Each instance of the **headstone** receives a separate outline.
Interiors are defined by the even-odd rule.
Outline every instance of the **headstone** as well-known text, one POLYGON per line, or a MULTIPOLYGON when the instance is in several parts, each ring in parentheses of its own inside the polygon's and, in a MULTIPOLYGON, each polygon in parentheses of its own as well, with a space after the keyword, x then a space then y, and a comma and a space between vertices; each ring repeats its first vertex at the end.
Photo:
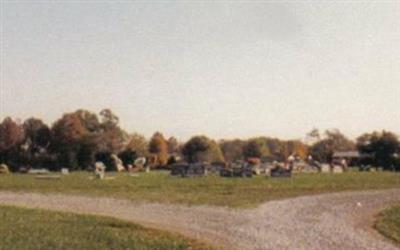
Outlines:
POLYGON ((290 169, 282 168, 278 167, 278 168, 271 169, 271 171, 270 176, 273 177, 291 177, 291 171, 290 169))
POLYGON ((188 166, 188 164, 183 164, 177 163, 179 164, 173 164, 171 167, 171 175, 173 176, 184 175, 186 173, 188 166))
POLYGON ((343 173, 343 167, 339 165, 334 165, 332 171, 334 173, 343 173))
POLYGON ((123 167, 123 162, 119 159, 117 155, 113 154, 112 153, 111 158, 113 161, 113 165, 116 171, 120 172, 125 170, 124 165, 123 167))
POLYGON ((182 177, 198 177, 203 176, 207 174, 207 171, 205 165, 199 163, 195 163, 193 164, 173 164, 171 168, 171 175, 176 176, 180 175, 182 177))
POLYGON ((330 173, 331 172, 331 168, 329 164, 321 164, 321 172, 324 173, 330 173))
POLYGON ((134 161, 134 165, 137 167, 143 168, 146 163, 146 158, 144 157, 140 157, 138 158, 134 161))
POLYGON ((247 163, 236 163, 232 165, 232 175, 236 177, 252 177, 253 175, 253 170, 252 165, 251 165, 247 163))
POLYGON ((224 169, 226 168, 220 170, 220 176, 223 177, 232 177, 233 175, 233 173, 231 169, 224 169))
POLYGON ((59 175, 38 175, 34 178, 38 179, 45 180, 57 180, 61 178, 59 175))
POLYGON ((9 174, 10 172, 8 166, 5 164, 0 164, 0 174, 9 174))
POLYGON ((49 170, 45 169, 41 168, 43 169, 32 169, 28 170, 28 174, 49 174, 50 172, 49 170))
POLYGON ((96 162, 95 165, 95 173, 96 177, 100 179, 104 179, 105 174, 105 170, 106 168, 103 162, 96 162))
POLYGON ((256 175, 260 175, 261 173, 261 168, 259 164, 255 165, 253 165, 252 168, 253 173, 256 175))
POLYGON ((271 176, 271 169, 267 168, 265 170, 265 175, 267 176, 271 176))
POLYGON ((193 164, 189 164, 189 168, 188 166, 185 176, 192 177, 198 177, 206 175, 207 173, 206 169, 204 165, 199 163, 195 163, 193 164))
POLYGON ((69 169, 67 168, 62 168, 61 171, 62 174, 65 175, 69 174, 69 169))
POLYGON ((129 164, 128 163, 127 168, 129 172, 133 172, 133 165, 129 164))
POLYGON ((19 173, 27 174, 29 170, 29 168, 27 167, 20 167, 18 171, 19 171, 19 173))

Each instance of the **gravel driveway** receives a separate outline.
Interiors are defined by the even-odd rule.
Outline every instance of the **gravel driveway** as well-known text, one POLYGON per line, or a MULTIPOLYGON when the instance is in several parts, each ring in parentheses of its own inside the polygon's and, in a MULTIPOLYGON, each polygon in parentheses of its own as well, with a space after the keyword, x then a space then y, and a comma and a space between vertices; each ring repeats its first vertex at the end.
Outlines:
POLYGON ((225 247, 229 249, 325 249, 380 249, 399 249, 394 245, 382 237, 371 228, 373 217, 376 212, 394 202, 400 202, 400 189, 395 189, 380 191, 346 192, 293 198, 279 201, 270 201, 254 209, 236 210, 222 207, 140 203, 124 200, 55 194, 47 194, 0 192, 0 204, 5 204, 62 211, 103 215, 110 216, 143 224, 152 227, 178 232, 191 237, 208 241, 215 245, 225 247))

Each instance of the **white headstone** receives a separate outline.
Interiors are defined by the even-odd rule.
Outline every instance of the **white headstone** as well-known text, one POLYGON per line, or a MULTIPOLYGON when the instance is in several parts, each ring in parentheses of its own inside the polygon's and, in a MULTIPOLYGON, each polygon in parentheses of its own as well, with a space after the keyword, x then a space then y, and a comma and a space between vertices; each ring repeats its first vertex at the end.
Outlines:
POLYGON ((103 162, 96 162, 95 165, 95 175, 100 179, 104 179, 105 174, 105 170, 106 168, 103 162))
POLYGON ((0 164, 0 174, 8 174, 10 172, 8 166, 5 164, 0 164))
POLYGON ((321 172, 324 173, 329 173, 330 171, 330 165, 328 164, 322 164, 321 167, 321 172))
POLYGON ((338 165, 334 165, 333 168, 333 173, 343 173, 343 167, 338 165))
POLYGON ((119 159, 117 155, 113 154, 112 153, 111 157, 113 160, 113 164, 115 168, 118 172, 124 171, 125 169, 123 165, 123 162, 119 159))

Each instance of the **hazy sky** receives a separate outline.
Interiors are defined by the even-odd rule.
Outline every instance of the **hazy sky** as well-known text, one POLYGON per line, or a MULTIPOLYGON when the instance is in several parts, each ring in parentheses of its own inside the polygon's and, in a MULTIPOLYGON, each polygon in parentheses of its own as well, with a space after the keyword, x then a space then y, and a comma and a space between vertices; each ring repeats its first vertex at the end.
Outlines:
POLYGON ((203 2, 197 1, 159 2, 52 1, 1 1, 1 100, 0 118, 7 116, 24 119, 35 115, 51 124, 64 113, 82 108, 97 112, 104 108, 111 108, 121 119, 123 128, 130 132, 136 131, 149 136, 156 130, 185 139, 194 134, 206 134, 215 138, 247 137, 261 135, 289 138, 301 138, 314 127, 322 129, 337 128, 351 137, 377 129, 385 129, 400 133, 400 1, 310 2, 203 2))

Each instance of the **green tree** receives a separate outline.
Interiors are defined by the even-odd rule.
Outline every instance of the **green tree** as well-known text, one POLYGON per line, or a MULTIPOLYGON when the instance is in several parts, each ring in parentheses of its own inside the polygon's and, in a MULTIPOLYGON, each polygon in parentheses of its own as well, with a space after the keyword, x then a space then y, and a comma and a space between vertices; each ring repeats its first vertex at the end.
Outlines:
POLYGON ((233 140, 221 140, 219 143, 221 149, 224 157, 226 161, 231 162, 238 160, 241 160, 243 157, 243 148, 245 144, 245 141, 237 139, 233 140))
POLYGON ((205 136, 194 136, 188 141, 183 145, 182 152, 188 162, 194 163, 195 162, 220 162, 225 160, 223 156, 222 152, 218 144, 214 141, 205 136))
POLYGON ((25 143, 29 143, 29 150, 33 153, 38 152, 40 149, 45 148, 48 146, 51 140, 51 131, 50 129, 42 120, 34 118, 29 118, 24 122, 23 127, 25 134, 25 143))
POLYGON ((23 164, 35 167, 49 167, 50 164, 54 165, 54 160, 52 155, 50 155, 47 149, 50 144, 52 137, 51 130, 42 120, 34 118, 29 118, 23 123, 23 127, 25 134, 23 145, 21 147, 20 153, 21 163, 25 163, 23 164))
POLYGON ((262 147, 258 141, 254 139, 253 140, 249 140, 243 147, 243 156, 246 158, 256 157, 260 157, 262 156, 261 147, 262 147))
POLYGON ((397 135, 391 132, 383 131, 381 132, 374 132, 369 134, 365 134, 357 138, 357 147, 360 152, 369 154, 373 155, 374 162, 377 166, 381 166, 385 168, 385 169, 389 169, 393 166, 397 165, 396 153, 398 154, 400 151, 400 143, 397 135))

